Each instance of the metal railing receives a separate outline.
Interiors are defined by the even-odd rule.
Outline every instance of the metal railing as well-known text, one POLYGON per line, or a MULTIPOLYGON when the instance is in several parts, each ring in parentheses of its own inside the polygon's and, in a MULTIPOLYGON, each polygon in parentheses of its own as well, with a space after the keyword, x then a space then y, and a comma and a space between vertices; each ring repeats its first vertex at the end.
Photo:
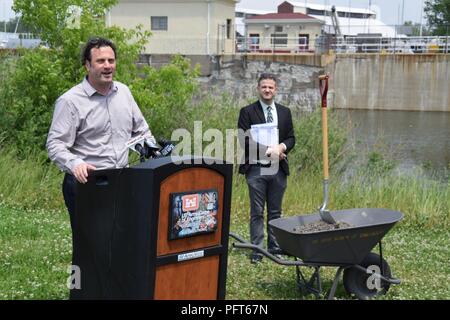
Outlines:
POLYGON ((358 36, 336 37, 332 35, 326 35, 315 38, 289 37, 236 37, 236 53, 260 53, 283 54, 291 54, 312 53, 319 54, 327 52, 331 50, 338 54, 343 53, 381 53, 385 54, 404 53, 414 54, 427 53, 450 53, 450 36, 405 37, 388 37, 358 36))
POLYGON ((315 38, 312 39, 307 37, 284 37, 280 36, 274 37, 269 36, 267 37, 236 37, 236 52, 239 53, 310 53, 315 53, 315 38))
POLYGON ((367 19, 364 24, 356 25, 350 19, 348 24, 340 25, 343 35, 339 37, 334 35, 334 27, 327 25, 323 25, 320 34, 309 34, 309 36, 299 33, 306 33, 298 30, 291 25, 276 25, 267 24, 264 29, 250 28, 242 24, 236 24, 235 52, 240 53, 270 53, 274 54, 299 53, 310 53, 321 54, 331 50, 337 53, 409 53, 413 54, 422 53, 449 53, 450 48, 450 26, 441 26, 447 30, 444 36, 417 36, 429 33, 430 29, 425 26, 416 25, 412 26, 396 25, 386 25, 367 19), (292 33, 295 28, 296 32, 292 33))
POLYGON ((34 48, 42 45, 42 41, 40 40, 38 35, 31 33, 10 33, 0 32, 0 48, 8 48, 10 49, 22 47, 25 48, 34 48))
POLYGON ((449 53, 450 40, 450 36, 437 36, 433 37, 429 36, 425 37, 365 37, 349 36, 347 37, 333 37, 330 42, 329 49, 333 50, 337 53, 408 53, 412 54, 423 53, 449 53))

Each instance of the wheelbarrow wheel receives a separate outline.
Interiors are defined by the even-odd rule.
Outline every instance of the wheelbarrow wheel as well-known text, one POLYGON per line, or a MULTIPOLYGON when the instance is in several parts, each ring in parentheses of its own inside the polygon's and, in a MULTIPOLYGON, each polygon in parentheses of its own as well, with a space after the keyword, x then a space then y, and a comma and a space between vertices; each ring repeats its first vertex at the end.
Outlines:
POLYGON ((364 268, 368 269, 366 273, 355 267, 351 267, 344 270, 343 279, 344 287, 347 292, 354 295, 361 300, 367 300, 382 295, 386 294, 391 284, 373 276, 373 272, 377 272, 381 273, 383 269, 383 276, 391 279, 391 270, 386 260, 382 259, 382 269, 380 263, 380 255, 373 253, 369 253, 359 265, 364 268))

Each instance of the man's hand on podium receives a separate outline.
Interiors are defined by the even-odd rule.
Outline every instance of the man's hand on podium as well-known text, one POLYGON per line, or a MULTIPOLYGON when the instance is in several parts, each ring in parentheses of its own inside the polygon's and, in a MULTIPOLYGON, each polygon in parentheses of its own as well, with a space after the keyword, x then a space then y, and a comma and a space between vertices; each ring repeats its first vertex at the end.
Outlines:
POLYGON ((78 182, 83 183, 83 184, 87 182, 87 178, 89 173, 89 171, 93 171, 96 170, 96 167, 90 164, 83 162, 75 167, 72 172, 78 182))

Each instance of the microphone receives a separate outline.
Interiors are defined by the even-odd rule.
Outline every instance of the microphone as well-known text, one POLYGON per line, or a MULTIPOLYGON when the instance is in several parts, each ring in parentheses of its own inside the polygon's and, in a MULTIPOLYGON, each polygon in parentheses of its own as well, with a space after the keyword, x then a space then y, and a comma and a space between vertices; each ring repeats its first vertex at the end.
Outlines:
POLYGON ((144 134, 142 134, 132 138, 128 141, 126 142, 125 147, 130 149, 135 152, 140 153, 141 153, 142 150, 144 146, 144 142, 146 138, 144 134))
POLYGON ((161 156, 160 155, 159 151, 161 148, 156 142, 155 138, 152 136, 148 137, 147 137, 144 142, 144 150, 146 158, 155 157, 161 156))
POLYGON ((169 156, 172 152, 174 150, 175 146, 171 141, 164 139, 162 139, 158 142, 160 146, 161 144, 161 148, 159 151, 161 155, 161 157, 169 156))
POLYGON ((137 136, 136 136, 129 140, 126 144, 126 148, 128 148, 135 152, 137 152, 140 156, 140 161, 144 163, 145 159, 155 155, 157 151, 160 147, 157 145, 153 136, 146 134, 142 134, 137 136))
POLYGON ((148 134, 145 138, 145 143, 148 147, 149 148, 156 150, 158 149, 159 151, 160 147, 157 143, 154 137, 152 136, 148 136, 148 134))

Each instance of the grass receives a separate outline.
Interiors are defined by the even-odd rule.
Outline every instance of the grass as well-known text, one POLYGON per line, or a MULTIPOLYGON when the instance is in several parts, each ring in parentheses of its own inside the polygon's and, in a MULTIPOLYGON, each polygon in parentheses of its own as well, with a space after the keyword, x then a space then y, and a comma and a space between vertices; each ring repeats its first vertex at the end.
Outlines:
MULTIPOLYGON (((442 191, 438 192, 437 186, 426 189, 419 181, 414 184, 412 180, 393 183, 378 184, 381 191, 376 192, 375 187, 359 187, 356 192, 353 188, 340 187, 336 181, 332 186, 332 190, 338 190, 331 203, 332 209, 342 209, 336 205, 343 205, 347 208, 358 207, 362 204, 377 207, 384 202, 388 207, 405 212, 405 219, 396 225, 384 238, 384 255, 391 267, 393 275, 403 280, 401 285, 393 286, 383 299, 450 299, 450 289, 448 285, 450 278, 450 267, 448 261, 450 254, 450 232, 448 226, 449 217, 448 210, 449 188, 444 186, 442 191), (421 210, 429 210, 437 213, 443 223, 430 223, 429 219, 420 218, 427 214, 421 210), (439 205, 439 199, 429 200, 427 205, 417 206, 422 200, 437 197, 448 203, 439 205), (338 201, 338 197, 345 197, 344 201, 338 201), (398 202, 393 208, 391 201, 398 202)), ((68 293, 65 285, 68 275, 67 269, 71 262, 71 237, 68 217, 64 210, 54 209, 25 209, 20 206, 14 206, 3 201, 0 205, 0 299, 67 299, 68 293)), ((313 296, 301 297, 296 286, 294 268, 282 266, 264 259, 262 264, 255 266, 250 264, 247 251, 230 248, 227 278, 227 299, 313 299, 313 296)), ((284 207, 286 216, 314 212, 321 201, 321 180, 316 177, 304 174, 289 176, 289 187, 285 196, 284 207)), ((231 231, 248 239, 248 192, 243 176, 234 176, 231 222, 231 231)), ((329 290, 336 269, 326 267, 322 272, 324 290, 329 290)), ((341 282, 336 295, 340 300, 350 298, 344 290, 341 282)), ((302 270, 309 274, 309 270, 305 266, 302 270)))
POLYGON ((28 159, 20 160, 16 158, 14 149, 2 149, 0 144, 0 176, 6 178, 0 179, 0 202, 5 202, 26 209, 40 208, 43 209, 52 209, 54 208, 63 209, 63 204, 61 190, 62 174, 55 166, 41 165, 37 158, 31 155, 28 159))
POLYGON ((65 212, 45 210, 26 210, 0 204, 0 299, 67 299, 67 290, 65 282, 69 275, 67 269, 71 263, 71 238, 68 218, 65 212))

